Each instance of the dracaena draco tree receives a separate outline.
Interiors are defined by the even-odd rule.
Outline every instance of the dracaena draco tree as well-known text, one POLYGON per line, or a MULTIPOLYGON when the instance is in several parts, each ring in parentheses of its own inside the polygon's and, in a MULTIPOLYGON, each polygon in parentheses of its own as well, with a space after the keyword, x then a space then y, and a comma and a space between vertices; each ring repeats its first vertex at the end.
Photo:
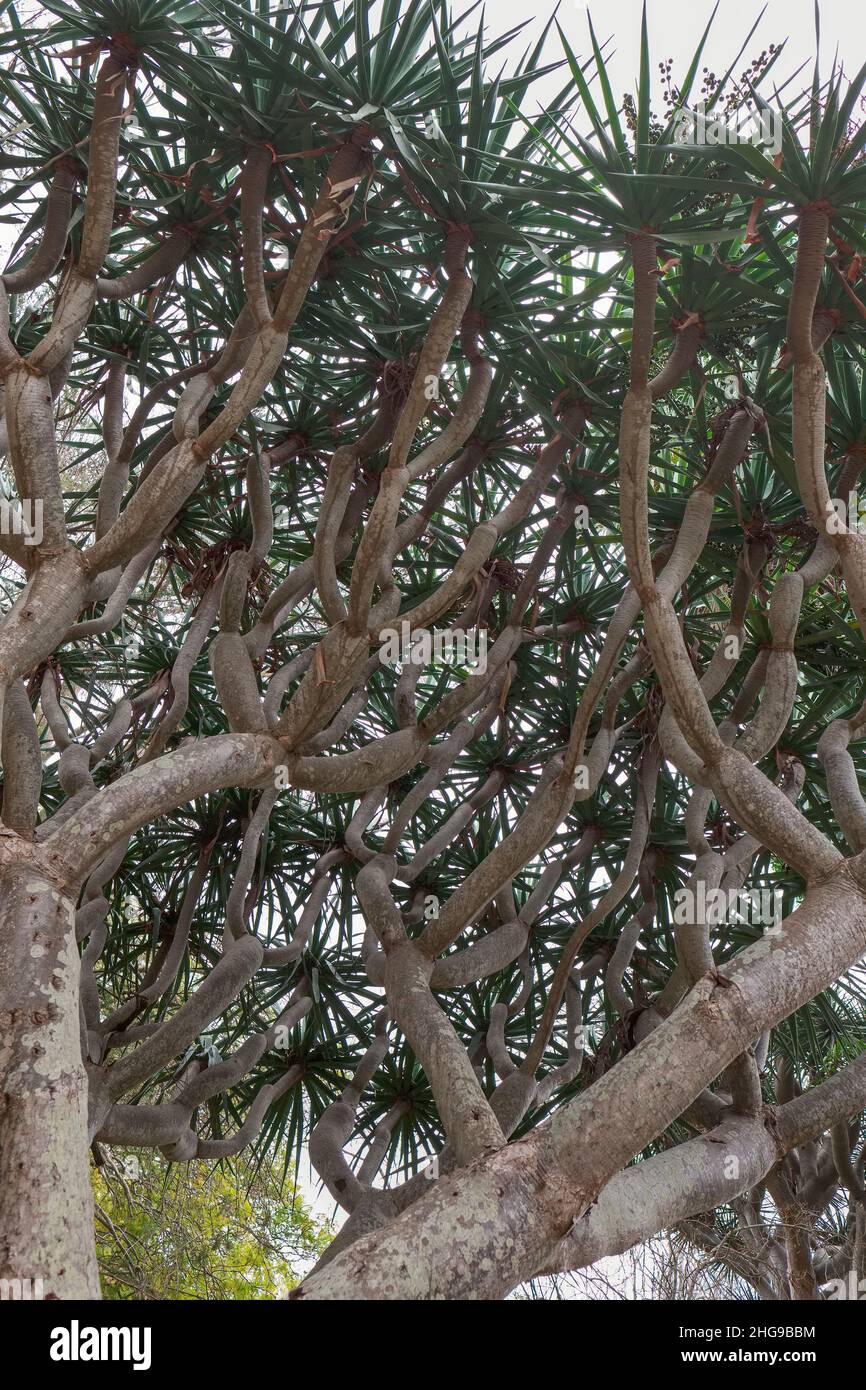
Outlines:
POLYGON ((592 28, 579 56, 564 42, 544 110, 532 98, 542 48, 509 65, 476 20, 423 0, 313 5, 52 0, 35 26, 2 5, 4 216, 14 226, 0 334, 6 485, 27 525, 3 525, 3 798, 0 852, 0 1278, 38 1277, 56 1297, 96 1296, 89 1152, 152 1146, 173 1162, 213 1163, 244 1150, 308 1154, 347 1220, 295 1297, 498 1297, 540 1274, 576 1269, 667 1230, 766 1298, 807 1298, 865 1259, 863 1158, 866 806, 860 792, 866 563, 854 498, 866 450, 863 306, 858 288, 866 182, 860 74, 776 85, 780 48, 717 77, 696 57, 677 85, 662 63, 665 115, 656 118, 646 25, 635 92, 618 101, 592 28), (781 132, 779 150, 683 141, 683 120, 698 101, 714 119, 767 111, 781 132), (780 907, 768 920, 718 908, 747 894, 780 907), (470 631, 478 659, 431 642, 470 631), (398 633, 421 641, 396 664, 384 654, 398 633))

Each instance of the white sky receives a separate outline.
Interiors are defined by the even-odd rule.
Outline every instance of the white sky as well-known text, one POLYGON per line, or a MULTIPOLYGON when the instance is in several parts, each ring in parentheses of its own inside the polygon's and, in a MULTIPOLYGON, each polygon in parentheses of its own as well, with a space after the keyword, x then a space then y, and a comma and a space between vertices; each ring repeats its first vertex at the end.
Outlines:
MULTIPOLYGON (((591 52, 586 12, 590 12, 599 42, 612 39, 609 72, 615 97, 635 88, 640 46, 642 0, 596 0, 588 5, 581 0, 561 0, 556 16, 574 52, 585 58, 591 52)), ((774 70, 786 78, 805 61, 809 80, 816 50, 813 0, 769 0, 760 24, 735 69, 735 76, 768 45, 787 42, 783 58, 774 70)), ((648 0, 647 9, 651 64, 656 76, 659 62, 672 57, 674 81, 683 76, 713 10, 712 0, 648 0)), ((820 0, 822 69, 828 74, 837 45, 847 71, 852 75, 866 59, 866 9, 854 0, 820 0)), ((702 63, 720 77, 737 54, 762 8, 752 0, 720 0, 702 63)), ((527 0, 488 0, 486 14, 492 32, 502 32, 527 18, 527 0)), ((525 29, 530 41, 536 40, 554 6, 551 0, 542 0, 533 7, 537 16, 525 29)), ((545 55, 551 61, 558 56, 559 40, 554 28, 545 55)), ((558 73, 543 80, 550 93, 565 83, 558 73)), ((514 47, 520 52, 527 42, 522 34, 514 47)))

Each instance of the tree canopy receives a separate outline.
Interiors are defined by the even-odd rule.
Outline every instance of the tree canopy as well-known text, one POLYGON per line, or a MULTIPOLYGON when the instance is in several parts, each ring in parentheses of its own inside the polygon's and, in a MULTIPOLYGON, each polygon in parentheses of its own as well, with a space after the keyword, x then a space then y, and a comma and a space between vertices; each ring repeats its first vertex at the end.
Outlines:
MULTIPOLYGON (((5 0, 0 45, 2 216, 13 237, 0 331, 6 486, 24 521, 2 526, 3 855, 8 1010, 56 988, 67 1011, 44 1045, 72 1084, 64 1101, 7 1103, 10 1162, 49 1127, 86 1166, 87 1144, 157 1147, 172 1163, 308 1152, 348 1222, 301 1294, 374 1297, 502 1294, 534 1275, 579 1267, 669 1229, 761 1297, 808 1297, 849 1266, 866 1271, 864 1196, 866 837, 863 680, 866 573, 857 489, 866 453, 863 72, 787 76, 783 43, 754 54, 749 32, 726 72, 710 71, 703 41, 685 73, 651 50, 645 20, 634 92, 615 94, 592 20, 580 53, 551 24, 522 57, 472 9, 421 0, 276 5, 265 0, 50 0, 32 17, 5 0), (45 979, 14 973, 35 930, 62 947, 64 903, 72 903, 80 955, 81 1057, 77 994, 45 979), (383 643, 427 636, 431 646, 386 659, 383 643), (488 1202, 502 1212, 494 1248, 480 1242, 488 1202), (31 906, 34 873, 59 906, 31 906)), ((0 1204, 0 1266, 21 1267, 22 1229, 40 1230, 33 1258, 74 1270, 60 1296, 93 1289, 94 1263, 49 1235, 54 1217, 12 1182, 0 1204)), ((68 1181, 86 1225, 89 1187, 68 1181)))

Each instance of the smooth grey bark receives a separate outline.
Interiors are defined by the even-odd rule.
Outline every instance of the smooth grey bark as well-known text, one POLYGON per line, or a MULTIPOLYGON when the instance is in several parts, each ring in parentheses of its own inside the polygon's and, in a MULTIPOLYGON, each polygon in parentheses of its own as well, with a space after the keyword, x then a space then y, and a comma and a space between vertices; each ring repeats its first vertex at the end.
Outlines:
POLYGON ((677 1010, 607 1074, 526 1139, 514 1143, 437 1182, 433 1191, 383 1230, 366 1235, 309 1278, 291 1296, 321 1299, 498 1299, 535 1272, 626 1162, 666 1129, 710 1083, 769 1026, 774 1026, 832 982, 866 951, 866 894, 853 872, 864 873, 864 864, 849 860, 831 878, 808 892, 805 903, 784 922, 778 935, 767 936, 742 953, 723 975, 717 970, 701 978, 677 1010))
POLYGON ((0 1279, 42 1279, 44 1296, 65 1299, 99 1297, 99 1284, 93 1240, 93 1216, 87 1135, 87 1083, 81 1057, 78 993, 79 961, 74 928, 74 903, 49 879, 24 863, 6 865, 0 890, 0 1279))

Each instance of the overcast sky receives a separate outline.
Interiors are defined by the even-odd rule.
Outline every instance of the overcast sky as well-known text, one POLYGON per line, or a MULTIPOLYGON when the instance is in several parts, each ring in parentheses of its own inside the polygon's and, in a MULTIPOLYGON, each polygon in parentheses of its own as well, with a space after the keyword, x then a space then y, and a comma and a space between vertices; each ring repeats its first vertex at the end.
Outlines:
MULTIPOLYGON (((641 0, 561 0, 556 15, 574 51, 585 58, 589 52, 587 12, 591 13, 598 39, 611 39, 612 58, 608 67, 615 96, 635 89, 640 45, 641 0)), ((734 72, 738 76, 749 61, 771 45, 788 41, 777 71, 785 78, 806 61, 809 82, 815 53, 814 0, 768 0, 763 17, 734 72)), ((648 0, 647 9, 651 59, 656 76, 659 62, 672 57, 674 80, 684 75, 713 9, 712 0, 648 0)), ((847 71, 852 74, 866 61, 866 12, 860 0, 820 0, 822 69, 828 74, 837 45, 847 71)), ((702 63, 720 76, 735 58, 762 8, 752 0, 720 0, 702 63)), ((500 33, 524 20, 531 9, 536 15, 525 32, 534 41, 554 7, 555 0, 538 0, 531 6, 524 0, 489 0, 486 11, 490 28, 500 33)), ((551 61, 559 55, 559 40, 554 30, 546 54, 551 61)), ((545 79, 545 88, 552 93, 561 81, 559 75, 545 79)), ((521 34, 514 47, 521 50, 528 40, 521 34)))

